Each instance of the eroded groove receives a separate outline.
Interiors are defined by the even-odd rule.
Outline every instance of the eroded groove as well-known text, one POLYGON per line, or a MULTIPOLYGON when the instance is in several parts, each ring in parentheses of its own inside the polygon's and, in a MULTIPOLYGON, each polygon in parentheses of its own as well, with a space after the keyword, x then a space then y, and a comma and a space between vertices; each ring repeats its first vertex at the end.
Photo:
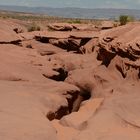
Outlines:
POLYGON ((68 106, 62 106, 55 112, 53 112, 51 111, 47 113, 46 117, 51 121, 55 119, 58 119, 59 120, 64 116, 69 114, 68 110, 68 106))
MULTIPOLYGON (((62 68, 58 68, 60 69, 53 69, 54 71, 59 72, 59 76, 57 80, 55 81, 63 81, 67 78, 68 74, 68 72, 62 68)), ((54 80, 55 80, 55 79, 54 78, 54 80)))
POLYGON ((140 129, 140 126, 136 124, 125 119, 118 114, 116 114, 123 122, 137 129, 140 129))
POLYGON ((0 44, 11 44, 20 46, 21 40, 15 40, 17 41, 5 42, 0 42, 0 44))
POLYGON ((88 100, 91 98, 91 95, 89 91, 83 91, 76 97, 78 98, 74 101, 73 105, 72 112, 77 112, 79 110, 80 106, 83 101, 88 100))
POLYGON ((97 56, 97 60, 98 60, 102 61, 102 65, 105 65, 107 68, 108 66, 109 65, 111 61, 116 55, 115 53, 108 52, 106 49, 102 48, 101 49, 100 47, 99 52, 97 56))
POLYGON ((50 75, 42 74, 44 77, 57 81, 63 81, 67 78, 68 74, 69 73, 62 68, 58 68, 56 69, 52 69, 57 72, 59 73, 55 75, 54 73, 54 75, 50 75))
POLYGON ((60 119, 64 116, 70 114, 73 112, 77 112, 78 111, 80 107, 82 102, 86 100, 90 99, 91 95, 90 92, 86 91, 82 91, 82 92, 71 93, 67 93, 71 95, 71 98, 67 98, 68 106, 62 106, 55 112, 49 111, 51 112, 47 113, 46 117, 51 121, 55 119, 61 120, 60 119))
POLYGON ((49 43, 49 39, 47 37, 35 36, 35 40, 40 41, 42 43, 49 43))

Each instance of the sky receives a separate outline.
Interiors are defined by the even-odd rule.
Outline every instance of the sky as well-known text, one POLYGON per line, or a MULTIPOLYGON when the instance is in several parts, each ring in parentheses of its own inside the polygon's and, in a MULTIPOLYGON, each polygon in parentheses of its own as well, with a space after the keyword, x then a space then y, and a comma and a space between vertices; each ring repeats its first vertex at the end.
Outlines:
POLYGON ((140 0, 0 0, 0 5, 12 5, 29 6, 33 6, 37 7, 35 6, 52 7, 56 7, 54 8, 61 7, 72 7, 89 8, 115 8, 136 9, 140 9, 140 0))

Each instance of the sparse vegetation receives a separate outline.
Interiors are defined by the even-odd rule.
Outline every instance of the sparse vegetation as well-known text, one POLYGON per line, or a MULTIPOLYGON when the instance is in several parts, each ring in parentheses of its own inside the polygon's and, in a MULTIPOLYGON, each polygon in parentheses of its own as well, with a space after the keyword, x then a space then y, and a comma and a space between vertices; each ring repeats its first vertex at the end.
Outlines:
MULTIPOLYGON (((40 25, 41 29, 45 28, 49 25, 47 24, 54 23, 62 23, 79 24, 95 24, 93 25, 97 26, 101 25, 102 20, 98 19, 85 19, 71 18, 67 18, 51 16, 40 14, 25 13, 21 12, 12 12, 4 11, 0 11, 0 18, 3 19, 16 19, 24 22, 24 21, 26 22, 25 25, 29 31, 36 30, 35 28, 28 25, 27 24, 31 23, 35 23, 36 25, 40 25)), ((39 31, 39 28, 38 29, 39 31)))
POLYGON ((128 16, 128 22, 132 22, 136 20, 135 19, 133 16, 128 16))
POLYGON ((134 21, 134 17, 127 15, 120 15, 119 19, 120 25, 124 25, 128 23, 129 22, 130 22, 134 21))
POLYGON ((120 21, 120 25, 124 25, 127 24, 128 20, 128 16, 126 15, 120 15, 119 20, 120 21))
POLYGON ((35 23, 31 23, 33 24, 29 25, 28 30, 28 32, 36 31, 40 31, 41 30, 40 26, 39 26, 35 23))
POLYGON ((80 24, 83 22, 79 19, 72 19, 74 20, 69 20, 68 23, 73 24, 71 23, 80 24))
POLYGON ((89 19, 90 20, 86 19, 79 19, 67 18, 59 17, 51 16, 40 14, 23 13, 17 12, 0 11, 0 18, 9 19, 9 18, 12 19, 16 19, 26 21, 41 22, 39 21, 43 22, 47 23, 45 22, 51 23, 62 22, 67 23, 65 22, 78 23, 87 23, 91 22, 89 23, 96 21, 92 19, 91 20, 89 19))

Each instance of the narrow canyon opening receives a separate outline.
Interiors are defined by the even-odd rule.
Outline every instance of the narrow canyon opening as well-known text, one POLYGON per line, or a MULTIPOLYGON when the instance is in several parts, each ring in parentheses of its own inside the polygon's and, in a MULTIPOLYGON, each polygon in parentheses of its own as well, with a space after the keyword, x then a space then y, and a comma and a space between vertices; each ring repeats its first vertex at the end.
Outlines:
POLYGON ((88 100, 91 98, 91 94, 87 89, 87 91, 85 90, 83 91, 82 91, 76 94, 74 94, 68 93, 73 97, 71 98, 67 98, 68 106, 62 106, 56 111, 55 112, 51 111, 49 113, 48 112, 46 116, 48 120, 49 119, 51 121, 55 119, 61 120, 60 119, 62 118, 66 115, 68 115, 74 112, 78 112, 83 101, 88 100))

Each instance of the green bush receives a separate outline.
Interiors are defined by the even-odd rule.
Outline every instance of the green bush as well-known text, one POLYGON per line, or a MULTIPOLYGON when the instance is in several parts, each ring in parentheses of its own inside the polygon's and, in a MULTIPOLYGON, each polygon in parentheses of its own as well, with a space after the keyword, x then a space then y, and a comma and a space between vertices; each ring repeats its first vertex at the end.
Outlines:
POLYGON ((119 17, 120 25, 124 25, 127 24, 128 20, 128 16, 126 15, 122 15, 119 17))
POLYGON ((36 31, 40 31, 41 30, 40 26, 39 26, 34 23, 32 24, 28 27, 28 32, 36 31))
POLYGON ((130 22, 134 21, 134 17, 126 15, 122 15, 119 17, 120 25, 124 25, 128 23, 129 22, 130 22))

